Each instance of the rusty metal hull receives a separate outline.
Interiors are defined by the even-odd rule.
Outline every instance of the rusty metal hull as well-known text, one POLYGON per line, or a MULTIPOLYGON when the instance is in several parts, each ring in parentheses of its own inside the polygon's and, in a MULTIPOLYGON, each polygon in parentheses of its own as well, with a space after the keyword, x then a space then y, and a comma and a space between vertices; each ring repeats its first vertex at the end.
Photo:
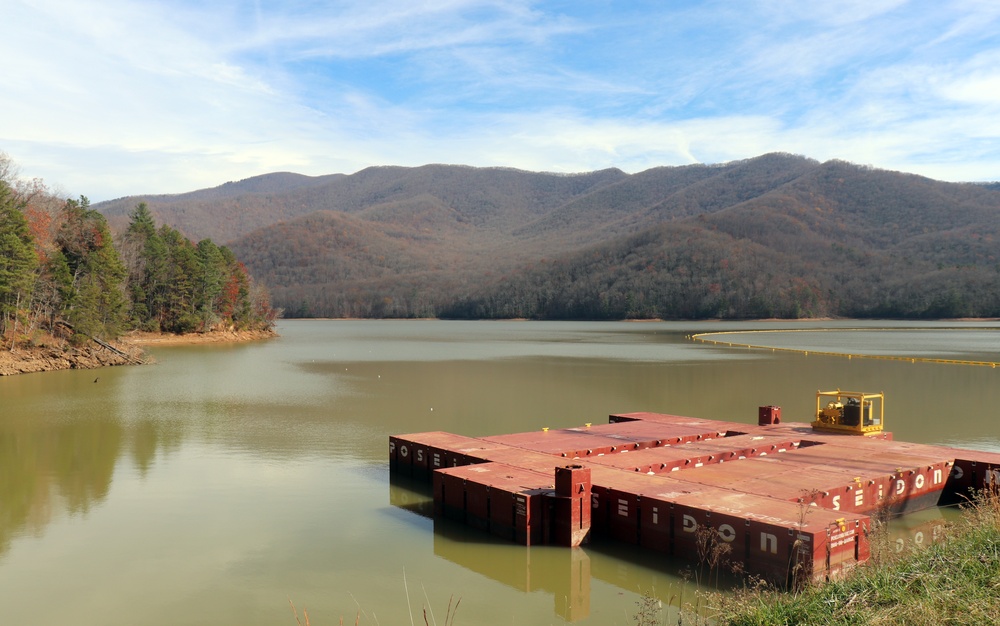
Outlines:
POLYGON ((891 433, 862 437, 816 432, 806 424, 782 423, 772 409, 760 426, 652 413, 610 415, 609 424, 477 438, 437 432, 390 436, 389 463, 391 472, 432 482, 435 514, 525 545, 550 544, 576 546, 593 541, 617 541, 697 562, 731 565, 740 570, 783 583, 834 578, 867 559, 870 515, 883 511, 901 513, 959 500, 986 486, 1000 483, 1000 454, 892 441, 891 433))

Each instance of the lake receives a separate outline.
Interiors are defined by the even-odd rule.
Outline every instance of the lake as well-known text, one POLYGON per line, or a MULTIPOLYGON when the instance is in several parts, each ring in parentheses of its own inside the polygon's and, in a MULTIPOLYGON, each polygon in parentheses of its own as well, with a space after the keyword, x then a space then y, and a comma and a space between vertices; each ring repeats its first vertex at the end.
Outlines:
MULTIPOLYGON (((687 338, 693 333, 793 329, 799 332, 730 335, 732 341, 780 348, 1000 362, 1000 322, 925 323, 877 322, 636 322, 281 321, 278 339, 248 344, 152 348, 156 365, 0 377, 0 624, 64 623, 79 626, 210 624, 272 625, 296 624, 288 601, 308 610, 312 626, 348 623, 386 624, 422 623, 424 606, 430 622, 443 624, 450 600, 459 601, 457 624, 632 624, 640 593, 691 601, 700 575, 681 575, 684 564, 623 548, 524 548, 432 519, 426 489, 388 477, 388 435, 433 430, 476 436, 605 422, 609 413, 653 411, 754 424, 758 405, 781 405, 784 421, 810 421, 817 389, 885 392, 886 427, 900 440, 1000 450, 1000 368, 820 355, 704 344, 687 338)), ((932 527, 943 513, 934 511, 901 523, 900 546, 932 527)))

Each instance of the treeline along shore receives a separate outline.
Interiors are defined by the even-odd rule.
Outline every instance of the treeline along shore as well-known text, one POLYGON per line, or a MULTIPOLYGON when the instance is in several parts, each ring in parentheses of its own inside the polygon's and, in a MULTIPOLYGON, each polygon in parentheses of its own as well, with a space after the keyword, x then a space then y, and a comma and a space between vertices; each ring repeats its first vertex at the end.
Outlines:
POLYGON ((139 202, 131 212, 128 227, 114 235, 103 215, 92 209, 86 197, 64 200, 49 191, 41 181, 18 179, 8 156, 0 154, 0 374, 105 366, 146 361, 139 344, 186 336, 187 341, 203 341, 209 336, 227 341, 251 339, 272 335, 277 312, 271 307, 268 291, 254 281, 244 266, 229 249, 204 238, 195 244, 169 225, 156 225, 147 206, 139 202))

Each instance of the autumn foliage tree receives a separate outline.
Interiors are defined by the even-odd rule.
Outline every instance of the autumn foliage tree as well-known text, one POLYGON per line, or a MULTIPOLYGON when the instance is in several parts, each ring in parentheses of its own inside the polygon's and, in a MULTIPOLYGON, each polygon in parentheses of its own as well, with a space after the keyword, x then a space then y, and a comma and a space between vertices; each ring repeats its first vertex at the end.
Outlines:
POLYGON ((25 183, 16 179, 10 159, 0 152, 0 335, 7 350, 32 341, 37 330, 55 335, 67 332, 74 341, 114 339, 129 328, 180 333, 224 329, 269 329, 277 316, 270 306, 266 291, 256 285, 230 250, 205 239, 196 245, 167 225, 157 227, 146 204, 137 205, 126 233, 117 244, 104 216, 91 208, 87 198, 61 201, 38 180, 25 183))

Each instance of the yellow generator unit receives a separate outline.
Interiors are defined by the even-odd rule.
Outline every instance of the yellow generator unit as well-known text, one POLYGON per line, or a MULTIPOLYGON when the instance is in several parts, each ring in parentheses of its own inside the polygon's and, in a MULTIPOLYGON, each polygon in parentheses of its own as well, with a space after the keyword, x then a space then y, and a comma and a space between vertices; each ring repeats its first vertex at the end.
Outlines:
POLYGON ((834 391, 818 391, 815 418, 812 424, 814 430, 847 434, 864 435, 876 435, 884 430, 884 394, 842 391, 838 389, 834 391))

